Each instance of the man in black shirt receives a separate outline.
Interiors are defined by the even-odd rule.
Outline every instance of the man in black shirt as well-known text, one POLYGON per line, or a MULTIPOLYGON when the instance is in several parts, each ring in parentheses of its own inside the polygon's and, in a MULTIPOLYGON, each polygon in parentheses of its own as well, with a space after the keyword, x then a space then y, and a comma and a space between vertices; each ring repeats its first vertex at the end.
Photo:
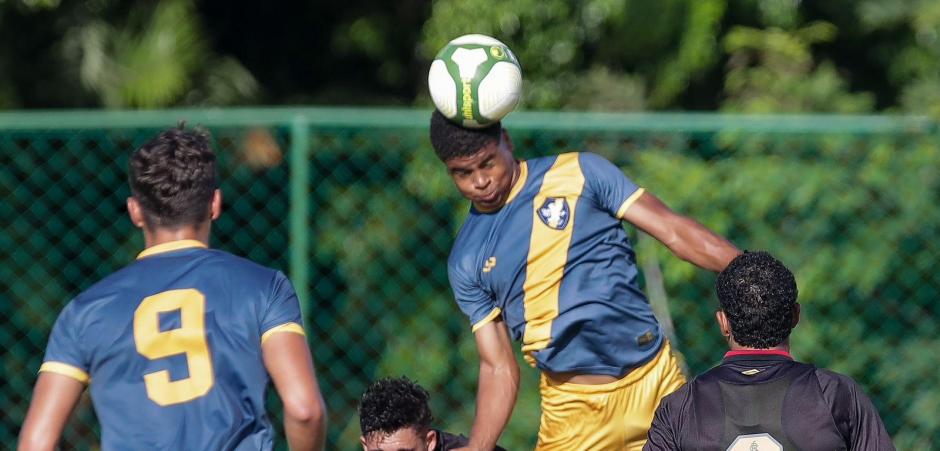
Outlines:
MULTIPOLYGON (((361 435, 360 441, 365 451, 445 451, 467 446, 469 442, 467 438, 430 428, 433 417, 428 403, 429 393, 409 378, 381 378, 366 389, 359 404, 361 435)), ((506 451, 497 446, 495 450, 506 451)))
POLYGON ((716 287, 720 308, 716 315, 718 324, 731 349, 720 365, 699 376, 663 400, 656 412, 644 450, 726 450, 730 451, 829 450, 855 450, 878 451, 895 449, 874 406, 858 385, 849 377, 793 360, 789 353, 789 334, 800 318, 796 284, 792 273, 780 262, 765 252, 747 252, 737 257, 717 276, 716 287))

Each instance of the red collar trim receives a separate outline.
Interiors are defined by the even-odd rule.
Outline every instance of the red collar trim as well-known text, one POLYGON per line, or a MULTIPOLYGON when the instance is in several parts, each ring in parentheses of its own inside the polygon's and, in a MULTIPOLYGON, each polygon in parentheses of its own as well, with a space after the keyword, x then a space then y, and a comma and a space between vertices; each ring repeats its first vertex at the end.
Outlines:
POLYGON ((737 356, 754 355, 777 355, 785 357, 792 360, 793 359, 789 352, 782 350, 739 350, 735 351, 729 351, 725 354, 725 358, 737 356))

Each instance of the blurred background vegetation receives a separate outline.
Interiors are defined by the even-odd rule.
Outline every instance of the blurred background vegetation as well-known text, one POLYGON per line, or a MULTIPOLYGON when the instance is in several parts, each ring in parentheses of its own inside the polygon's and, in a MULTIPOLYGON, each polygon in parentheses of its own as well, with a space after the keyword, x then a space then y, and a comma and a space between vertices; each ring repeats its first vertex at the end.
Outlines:
POLYGON ((458 35, 473 32, 494 35, 514 49, 523 65, 526 85, 522 109, 623 110, 724 110, 748 112, 896 112, 940 114, 940 5, 931 0, 837 0, 822 2, 783 0, 445 0, 271 2, 267 3, 208 0, 116 1, 0 0, 0 72, 0 108, 145 108, 191 106, 315 104, 370 105, 429 105, 425 82, 428 63, 440 46, 458 35))
MULTIPOLYGON (((0 110, 64 108, 123 109, 286 105, 416 106, 427 109, 426 70, 437 49, 455 36, 473 32, 493 35, 511 46, 522 63, 526 86, 521 110, 636 111, 676 110, 758 114, 775 113, 904 114, 940 118, 940 3, 928 0, 874 0, 811 2, 792 0, 484 0, 296 2, 0 0, 0 110)), ((940 350, 935 263, 940 253, 940 157, 935 122, 912 122, 883 133, 864 129, 865 117, 806 116, 793 133, 786 121, 750 133, 699 124, 704 116, 637 117, 575 115, 560 123, 556 117, 514 115, 507 120, 523 158, 582 148, 603 154, 678 210, 688 213, 746 248, 769 249, 796 271, 805 316, 793 339, 796 357, 852 375, 871 393, 900 449, 928 449, 940 440, 940 350)), ((331 413, 331 448, 354 449, 357 445, 356 399, 370 379, 387 374, 412 376, 431 390, 441 427, 467 433, 473 413, 476 355, 466 322, 453 304, 446 279, 446 255, 466 208, 429 149, 421 120, 410 126, 337 126, 310 129, 310 247, 308 326, 331 413)), ((112 129, 102 122, 99 129, 46 131, 10 128, 0 131, 0 334, 0 343, 10 344, 2 366, 11 377, 0 396, 5 406, 0 441, 9 443, 16 434, 51 323, 68 298, 132 259, 143 243, 123 214, 125 155, 156 130, 148 127, 112 129)), ((222 160, 228 212, 217 225, 214 245, 278 268, 287 269, 290 157, 293 132, 287 123, 269 127, 213 126, 222 160)), ((677 345, 694 373, 718 361, 724 347, 712 323, 714 276, 675 259, 661 245, 636 236, 650 297, 667 299, 677 345)), ((501 443, 513 450, 532 447, 538 423, 537 378, 526 369, 518 408, 501 443)), ((74 448, 94 447, 96 428, 86 399, 65 438, 74 448)))

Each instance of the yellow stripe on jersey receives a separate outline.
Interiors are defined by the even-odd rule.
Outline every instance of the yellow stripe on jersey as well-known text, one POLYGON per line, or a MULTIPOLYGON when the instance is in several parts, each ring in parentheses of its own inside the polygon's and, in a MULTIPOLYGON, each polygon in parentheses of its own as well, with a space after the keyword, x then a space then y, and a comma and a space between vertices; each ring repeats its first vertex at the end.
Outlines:
POLYGON ((90 380, 90 376, 83 370, 77 367, 67 364, 53 361, 49 361, 42 364, 38 372, 46 372, 58 374, 70 377, 82 383, 88 383, 90 380))
POLYGON ((137 259, 139 259, 153 255, 166 252, 189 248, 208 248, 205 244, 196 240, 185 239, 185 240, 172 241, 149 247, 138 254, 137 259))
POLYGON ((289 332, 299 334, 305 337, 305 331, 301 325, 293 322, 289 322, 284 324, 273 327, 264 332, 261 338, 261 342, 264 343, 271 336, 277 333, 282 332, 289 332))
POLYGON ((472 325, 471 331, 475 332, 485 325, 491 322, 497 318, 501 314, 501 310, 499 307, 495 307, 488 315, 476 323, 472 325))
MULTIPOLYGON (((540 190, 533 200, 533 217, 529 251, 527 260, 526 279, 523 286, 524 294, 524 314, 526 322, 522 350, 527 354, 546 348, 550 341, 552 322, 559 314, 559 292, 575 224, 576 205, 584 184, 584 179, 579 162, 579 153, 571 153, 558 156, 552 167, 544 176, 540 190), (539 215, 539 210, 548 198, 564 198, 569 206, 567 224, 560 230, 546 225, 539 215)), ((527 360, 531 365, 533 361, 530 355, 527 360)))
POLYGON ((645 188, 639 188, 625 200, 618 210, 616 217, 622 220, 626 212, 639 198, 645 192, 645 188))

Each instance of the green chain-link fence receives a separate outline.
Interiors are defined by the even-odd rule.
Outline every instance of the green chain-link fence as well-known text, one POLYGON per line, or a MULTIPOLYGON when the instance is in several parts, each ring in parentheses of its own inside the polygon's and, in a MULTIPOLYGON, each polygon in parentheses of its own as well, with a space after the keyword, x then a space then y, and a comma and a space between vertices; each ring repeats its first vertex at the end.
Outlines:
MULTIPOLYGON (((409 375, 430 390, 439 426, 466 434, 473 416, 477 359, 468 323, 453 303, 446 276, 446 256, 466 208, 430 149, 427 138, 428 110, 269 109, 144 112, 0 113, 0 342, 4 379, 0 393, 0 443, 12 445, 24 416, 51 325, 69 298, 133 259, 144 243, 124 211, 127 155, 157 131, 182 119, 210 129, 220 156, 225 212, 214 228, 212 245, 287 271, 300 293, 321 383, 330 411, 330 449, 357 449, 356 401, 368 382, 382 375, 409 375)), ((853 376, 870 393, 899 449, 928 449, 940 440, 940 335, 937 327, 940 247, 940 146, 934 123, 922 118, 815 116, 630 115, 518 112, 506 122, 521 158, 585 149, 602 154, 674 208, 696 218, 744 248, 770 250, 795 270, 804 317, 793 337, 794 356, 853 376)), ((676 347, 693 373, 717 363, 726 349, 713 323, 713 275, 681 262, 648 237, 635 235, 646 288, 662 318, 668 314, 676 347)), ((511 449, 532 448, 538 426, 537 374, 525 369, 518 406, 501 443, 511 449)), ((98 428, 88 399, 83 399, 64 436, 66 448, 95 449, 98 428)))

